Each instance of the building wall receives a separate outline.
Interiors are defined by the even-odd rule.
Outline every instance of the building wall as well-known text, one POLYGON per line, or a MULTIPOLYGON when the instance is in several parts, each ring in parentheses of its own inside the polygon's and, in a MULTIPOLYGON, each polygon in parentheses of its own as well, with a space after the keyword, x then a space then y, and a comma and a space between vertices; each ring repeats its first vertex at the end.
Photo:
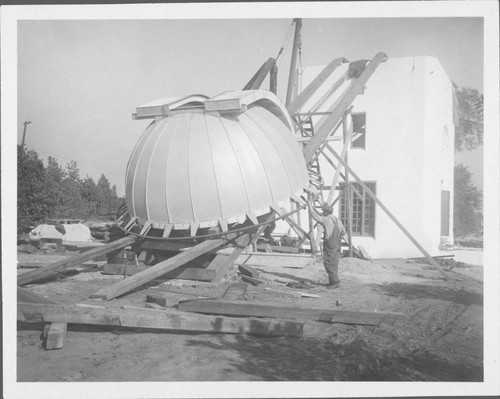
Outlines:
MULTIPOLYGON (((452 114, 452 90, 450 81, 440 64, 435 58, 423 56, 393 59, 381 64, 367 83, 363 94, 356 98, 352 112, 366 112, 366 149, 349 149, 349 164, 362 180, 376 182, 377 196, 383 203, 429 253, 437 255, 441 237, 441 189, 450 190, 453 198, 453 150, 454 130, 452 114)), ((420 252, 378 205, 375 217, 375 237, 353 237, 354 246, 363 245, 372 257, 413 257, 422 256, 420 252)), ((320 164, 325 185, 331 185, 335 169, 323 159, 320 164)), ((301 212, 300 223, 307 230, 308 220, 306 212, 301 212)), ((343 144, 339 142, 331 142, 339 154, 343 144)), ((309 77, 304 72, 304 82, 309 77)), ((453 228, 451 216, 450 233, 453 228)), ((338 205, 334 212, 338 214, 338 205)), ((450 211, 454 208, 451 202, 450 211)))

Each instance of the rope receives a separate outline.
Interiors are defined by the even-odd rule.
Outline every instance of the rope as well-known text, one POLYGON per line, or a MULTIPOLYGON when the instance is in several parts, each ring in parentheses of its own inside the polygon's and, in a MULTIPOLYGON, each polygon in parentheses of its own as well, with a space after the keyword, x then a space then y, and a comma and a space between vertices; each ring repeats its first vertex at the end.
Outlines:
POLYGON ((283 53, 286 47, 287 47, 291 37, 291 33, 294 22, 292 21, 284 40, 276 57, 275 58, 275 62, 277 66, 279 66, 281 62, 281 60, 279 64, 278 61, 280 57, 283 53))

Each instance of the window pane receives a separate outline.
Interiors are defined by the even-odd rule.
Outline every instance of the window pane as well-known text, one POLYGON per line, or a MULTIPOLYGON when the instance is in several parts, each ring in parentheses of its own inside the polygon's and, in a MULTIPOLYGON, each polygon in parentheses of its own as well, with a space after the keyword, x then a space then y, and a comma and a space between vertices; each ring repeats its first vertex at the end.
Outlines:
MULTIPOLYGON (((375 202, 358 183, 352 183, 352 187, 357 190, 361 197, 353 190, 352 193, 352 235, 372 236, 373 237, 375 233, 375 214, 376 204, 375 202)), ((347 197, 345 191, 340 198, 340 217, 343 224, 348 228, 347 197)), ((374 193, 376 193, 376 183, 371 182, 364 184, 374 193)))

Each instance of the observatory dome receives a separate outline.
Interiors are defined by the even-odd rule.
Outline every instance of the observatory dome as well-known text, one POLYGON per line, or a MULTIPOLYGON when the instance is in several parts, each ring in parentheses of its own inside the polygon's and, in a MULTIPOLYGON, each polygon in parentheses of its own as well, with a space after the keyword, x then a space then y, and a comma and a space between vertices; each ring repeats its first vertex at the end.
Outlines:
POLYGON ((199 228, 242 222, 248 218, 255 221, 256 217, 269 212, 272 205, 283 206, 293 195, 300 195, 308 183, 308 173, 304 157, 293 133, 290 117, 278 98, 270 92, 262 90, 224 93, 210 99, 203 96, 193 96, 178 100, 168 99, 137 108, 136 119, 151 117, 156 118, 147 128, 135 146, 127 166, 126 177, 126 193, 128 213, 142 224, 148 223, 158 228, 169 226, 174 229, 190 229, 193 233, 199 228))

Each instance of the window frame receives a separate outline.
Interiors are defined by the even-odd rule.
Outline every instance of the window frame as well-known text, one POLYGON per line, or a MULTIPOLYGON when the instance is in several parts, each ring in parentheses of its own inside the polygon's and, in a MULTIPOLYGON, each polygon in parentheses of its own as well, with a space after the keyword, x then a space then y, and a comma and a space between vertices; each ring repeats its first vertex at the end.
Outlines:
MULTIPOLYGON (((352 236, 357 237, 369 237, 375 239, 376 237, 376 208, 377 210, 376 202, 370 197, 359 183, 353 182, 351 184, 355 185, 355 189, 363 195, 363 199, 361 209, 360 227, 361 233, 353 232, 352 236), (366 234, 366 219, 365 215, 366 209, 366 202, 367 198, 374 202, 373 213, 373 234, 370 233, 366 234)), ((346 213, 345 205, 346 201, 345 197, 347 192, 344 192, 341 197, 339 205, 339 209, 338 214, 340 219, 347 229, 347 217, 343 219, 341 214, 346 213)), ((367 185, 370 190, 376 195, 377 183, 376 181, 363 181, 363 183, 367 185), (374 185, 371 188, 370 185, 374 185)), ((357 194, 353 191, 353 199, 357 194)), ((348 204, 352 207, 353 203, 348 204)), ((353 219, 354 221, 354 214, 353 219)))
POLYGON ((367 144, 367 112, 351 112, 352 125, 353 129, 350 146, 350 149, 365 150, 366 150, 367 144), (364 143, 363 147, 359 146, 355 146, 353 138, 354 134, 354 117, 358 115, 364 115, 364 122, 365 127, 363 135, 364 135, 364 143))

